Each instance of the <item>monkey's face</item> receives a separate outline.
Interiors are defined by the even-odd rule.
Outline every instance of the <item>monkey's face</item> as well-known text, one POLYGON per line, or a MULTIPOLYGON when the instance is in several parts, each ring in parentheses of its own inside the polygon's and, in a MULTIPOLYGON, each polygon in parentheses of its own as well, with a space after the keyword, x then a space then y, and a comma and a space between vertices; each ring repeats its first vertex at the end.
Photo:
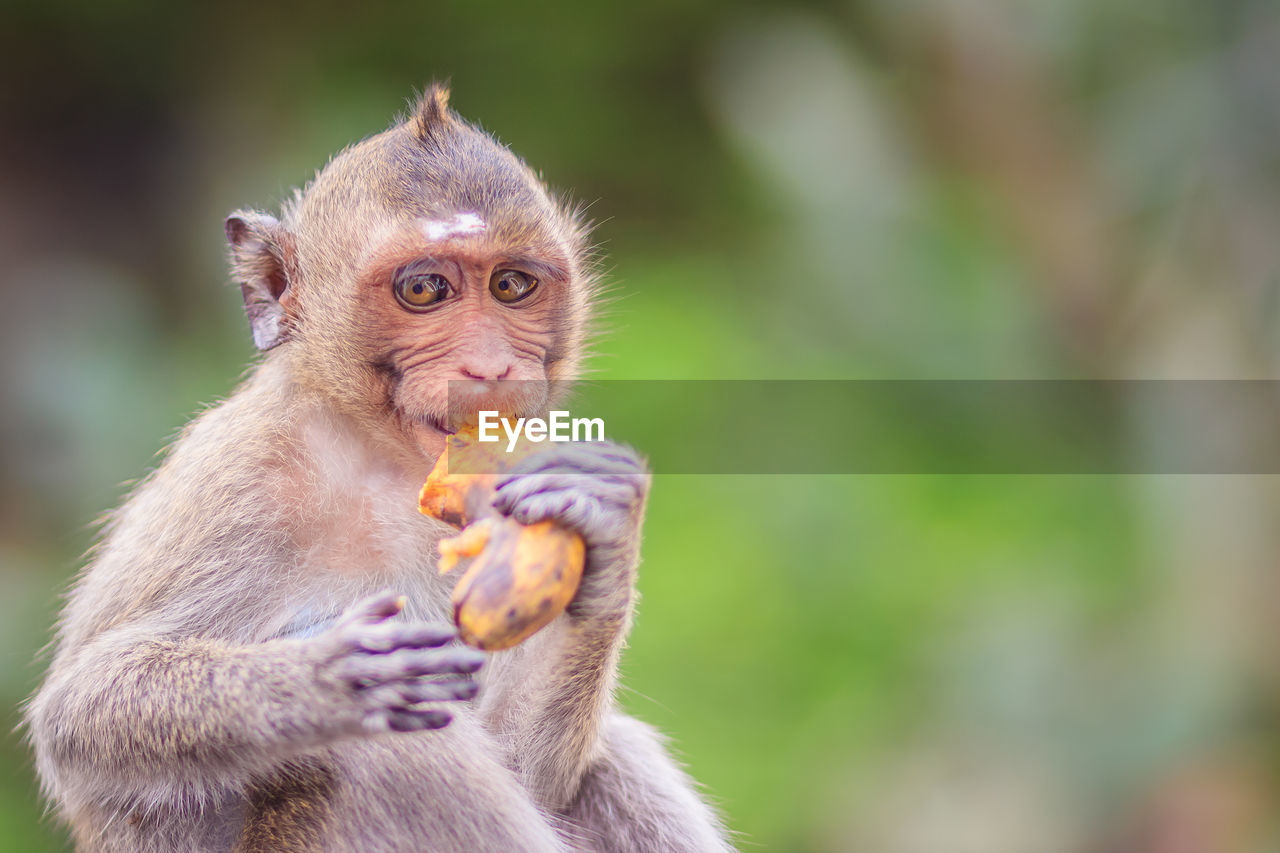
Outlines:
POLYGON ((546 406, 551 381, 574 379, 583 352, 594 284, 584 259, 584 232, 575 215, 557 205, 534 173, 510 151, 448 110, 443 89, 429 91, 410 120, 338 154, 288 209, 282 223, 265 214, 239 213, 228 219, 227 230, 257 345, 264 350, 283 344, 295 379, 326 395, 341 410, 383 420, 390 413, 429 457, 437 454, 451 428, 479 408, 532 416, 546 406))
POLYGON ((525 239, 513 239, 513 230, 477 211, 465 210, 415 218, 375 238, 359 260, 355 284, 359 336, 369 348, 366 357, 383 379, 386 401, 416 433, 424 450, 433 451, 446 434, 481 408, 519 415, 534 415, 546 405, 549 380, 561 377, 558 368, 583 308, 573 257, 553 232, 526 231, 525 239))

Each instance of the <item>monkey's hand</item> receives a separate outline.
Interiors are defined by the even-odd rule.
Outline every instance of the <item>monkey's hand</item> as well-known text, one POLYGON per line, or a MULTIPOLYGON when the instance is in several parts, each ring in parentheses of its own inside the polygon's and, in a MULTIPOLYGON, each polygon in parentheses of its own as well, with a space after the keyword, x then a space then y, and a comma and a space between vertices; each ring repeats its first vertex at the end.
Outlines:
POLYGON ((311 646, 319 682, 337 696, 337 704, 350 712, 340 715, 350 732, 411 732, 445 727, 453 718, 449 712, 433 707, 423 707, 421 703, 470 700, 476 696, 478 684, 468 676, 481 668, 486 656, 465 648, 441 648, 457 638, 453 627, 442 624, 390 621, 403 608, 403 598, 387 590, 359 602, 347 609, 332 628, 308 642, 311 646), (443 675, 464 675, 450 680, 432 680, 424 677, 443 675))
POLYGON ((645 462, 630 448, 609 442, 567 444, 533 454, 497 480, 493 507, 523 524, 552 520, 580 533, 586 545, 586 564, 579 590, 567 609, 571 616, 581 618, 625 616, 630 610, 634 589, 641 526, 651 477, 645 462))

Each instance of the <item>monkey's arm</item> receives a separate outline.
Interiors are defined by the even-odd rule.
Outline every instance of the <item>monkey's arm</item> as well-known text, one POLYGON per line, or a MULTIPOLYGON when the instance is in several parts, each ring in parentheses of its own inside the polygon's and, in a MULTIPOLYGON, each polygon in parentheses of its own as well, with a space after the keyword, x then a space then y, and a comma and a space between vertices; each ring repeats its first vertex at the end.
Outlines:
POLYGON ((596 853, 633 853, 637 851, 663 851, 667 853, 729 853, 733 850, 719 816, 700 797, 693 782, 668 754, 662 736, 651 727, 619 713, 611 713, 602 722, 599 746, 565 815, 586 835, 584 848, 596 853))
POLYGON ((508 747, 508 760, 541 805, 569 817, 587 848, 598 853, 647 850, 693 853, 731 851, 720 820, 698 795, 691 780, 667 754, 660 736, 652 729, 613 710, 612 694, 620 650, 631 622, 641 527, 650 478, 645 464, 630 449, 608 444, 590 444, 537 454, 499 482, 494 507, 525 524, 551 518, 581 532, 587 544, 587 564, 581 587, 565 615, 514 651, 495 655, 481 707, 508 747))
POLYGON ((493 504, 498 511, 526 524, 552 519, 581 533, 588 547, 582 583, 566 614, 518 648, 492 657, 481 698, 481 714, 507 747, 509 763, 543 807, 560 811, 570 803, 598 746, 600 723, 611 704, 618 657, 631 621, 641 522, 650 479, 644 462, 630 449, 605 442, 550 449, 533 455, 498 481, 493 504))
POLYGON ((59 661, 27 713, 42 770, 59 785, 93 796, 129 797, 165 785, 175 793, 192 795, 237 785, 287 756, 330 740, 363 732, 413 731, 444 726, 451 720, 448 712, 417 707, 418 702, 471 698, 477 689, 472 681, 429 682, 421 675, 476 672, 483 657, 466 649, 439 649, 455 637, 452 630, 444 626, 387 621, 402 605, 395 595, 383 593, 352 606, 332 629, 314 638, 240 646, 197 638, 172 639, 135 626, 109 630, 80 649, 74 657, 59 661))

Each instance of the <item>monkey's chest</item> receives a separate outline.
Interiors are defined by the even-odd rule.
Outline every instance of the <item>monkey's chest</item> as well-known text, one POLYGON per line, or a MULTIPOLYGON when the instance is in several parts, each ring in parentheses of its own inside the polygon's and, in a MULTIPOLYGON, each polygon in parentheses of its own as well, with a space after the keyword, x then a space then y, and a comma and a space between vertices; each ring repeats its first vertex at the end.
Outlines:
POLYGON ((309 637, 323 630, 351 603, 388 587, 406 596, 410 603, 408 615, 432 619, 447 619, 452 579, 440 577, 436 570, 438 541, 450 532, 443 525, 419 514, 412 502, 406 510, 399 503, 377 495, 353 495, 342 501, 334 501, 322 508, 300 509, 293 535, 296 550, 289 606, 269 632, 275 636, 309 637))
POLYGON ((421 515, 416 508, 415 494, 404 494, 404 489, 384 489, 380 482, 345 491, 336 489, 315 504, 298 506, 293 536, 299 547, 299 561, 302 569, 325 574, 348 574, 386 578, 409 576, 419 572, 433 572, 436 561, 436 544, 447 531, 438 523, 421 515))

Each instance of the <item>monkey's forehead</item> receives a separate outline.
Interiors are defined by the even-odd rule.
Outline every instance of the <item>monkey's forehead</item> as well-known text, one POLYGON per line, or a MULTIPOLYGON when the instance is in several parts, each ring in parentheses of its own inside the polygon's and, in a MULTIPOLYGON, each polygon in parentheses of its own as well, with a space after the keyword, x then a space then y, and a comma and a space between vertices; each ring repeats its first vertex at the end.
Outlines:
POLYGON ((565 280, 570 279, 580 268, 581 259, 574 256, 573 246, 538 233, 513 237, 511 233, 495 236, 484 217, 474 212, 461 212, 445 217, 422 217, 405 221, 388 221, 367 233, 362 247, 353 260, 356 268, 363 269, 392 263, 401 264, 420 257, 447 258, 465 264, 494 264, 517 259, 550 277, 565 280))
POLYGON ((450 222, 463 215, 482 219, 487 237, 492 241, 531 244, 566 241, 573 222, 555 204, 539 180, 524 163, 485 134, 464 124, 428 145, 399 127, 364 141, 333 160, 305 193, 298 211, 301 220, 320 219, 330 228, 353 230, 377 228, 388 223, 406 224, 418 221, 450 222))

